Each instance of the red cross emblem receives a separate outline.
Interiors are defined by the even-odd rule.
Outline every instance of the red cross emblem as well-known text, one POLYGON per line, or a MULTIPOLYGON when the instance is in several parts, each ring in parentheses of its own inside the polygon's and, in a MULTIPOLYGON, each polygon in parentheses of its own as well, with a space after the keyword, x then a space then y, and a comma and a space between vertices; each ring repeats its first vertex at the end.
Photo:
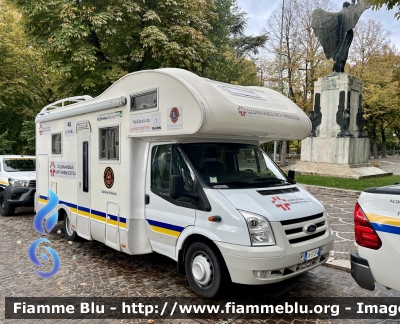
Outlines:
POLYGON ((286 199, 282 199, 278 196, 274 196, 273 198, 272 196, 272 203, 278 208, 282 208, 284 211, 289 210, 290 210, 290 204, 286 199))
POLYGON ((245 108, 241 106, 239 106, 238 109, 239 114, 242 116, 246 116, 247 112, 245 108))
POLYGON ((39 130, 40 135, 42 135, 44 130, 43 131, 43 127, 41 123, 40 125, 39 130))
POLYGON ((56 170, 55 169, 55 165, 54 161, 51 161, 50 166, 50 172, 51 176, 55 177, 54 176, 56 170))

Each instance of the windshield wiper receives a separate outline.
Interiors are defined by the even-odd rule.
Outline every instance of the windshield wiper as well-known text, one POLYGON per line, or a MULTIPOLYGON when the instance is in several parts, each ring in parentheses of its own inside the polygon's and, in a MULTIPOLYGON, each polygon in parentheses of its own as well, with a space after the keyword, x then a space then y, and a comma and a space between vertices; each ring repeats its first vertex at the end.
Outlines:
MULTIPOLYGON (((225 185, 227 186, 232 185, 236 186, 234 185, 239 185, 248 184, 248 182, 240 181, 233 181, 229 182, 219 182, 214 184, 210 184, 212 187, 225 185)), ((221 189, 220 187, 219 189, 221 189)))

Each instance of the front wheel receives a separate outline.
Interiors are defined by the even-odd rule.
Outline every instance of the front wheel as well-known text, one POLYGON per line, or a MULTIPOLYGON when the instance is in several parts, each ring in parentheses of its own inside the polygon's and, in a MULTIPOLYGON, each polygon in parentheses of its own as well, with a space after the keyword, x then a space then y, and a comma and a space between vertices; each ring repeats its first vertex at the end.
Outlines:
POLYGON ((0 194, 0 214, 4 216, 11 216, 14 214, 15 208, 12 206, 8 204, 4 191, 1 191, 0 194))
POLYGON ((64 232, 66 237, 68 241, 73 241, 77 240, 77 233, 72 228, 70 220, 66 212, 64 212, 64 232))
POLYGON ((230 281, 230 278, 224 260, 216 248, 202 242, 196 242, 189 246, 185 259, 185 268, 189 283, 194 292, 201 297, 212 298, 222 293, 224 289, 230 281))

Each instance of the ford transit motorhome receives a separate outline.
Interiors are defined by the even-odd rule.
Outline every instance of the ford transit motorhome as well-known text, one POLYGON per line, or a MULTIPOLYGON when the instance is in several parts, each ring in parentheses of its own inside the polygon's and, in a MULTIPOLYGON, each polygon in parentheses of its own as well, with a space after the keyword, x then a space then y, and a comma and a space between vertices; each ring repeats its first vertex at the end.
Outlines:
POLYGON ((324 207, 309 193, 286 176, 279 168, 259 147, 260 143, 276 139, 283 140, 302 139, 310 134, 310 120, 299 107, 278 92, 263 87, 244 87, 216 82, 179 69, 160 69, 127 74, 95 99, 87 96, 63 99, 44 108, 36 117, 37 143, 37 193, 36 208, 40 210, 48 201, 48 187, 60 198, 58 207, 68 241, 78 237, 102 242, 112 248, 133 255, 157 252, 176 260, 179 273, 186 274, 193 290, 200 296, 213 297, 223 290, 225 284, 231 282, 254 285, 273 283, 298 275, 325 262, 333 245, 332 235, 324 207))

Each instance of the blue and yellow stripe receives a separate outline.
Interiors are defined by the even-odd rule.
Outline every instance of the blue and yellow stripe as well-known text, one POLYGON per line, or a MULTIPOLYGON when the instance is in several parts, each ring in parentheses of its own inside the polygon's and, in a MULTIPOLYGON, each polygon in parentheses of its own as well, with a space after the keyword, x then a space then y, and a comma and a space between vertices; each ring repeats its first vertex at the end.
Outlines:
POLYGON ((4 188, 10 184, 8 182, 0 181, 0 187, 3 188, 4 188))
POLYGON ((400 218, 391 217, 372 214, 366 214, 367 217, 374 229, 377 231, 400 235, 400 218))
POLYGON ((170 224, 147 219, 147 221, 149 225, 152 230, 158 233, 164 234, 176 237, 180 237, 179 236, 184 229, 184 227, 182 227, 170 224))
MULTIPOLYGON (((118 217, 114 215, 110 214, 106 215, 106 213, 74 204, 61 200, 60 199, 59 204, 67 205, 72 212, 82 216, 88 217, 105 223, 108 215, 108 224, 118 226, 118 217)), ((126 218, 122 217, 119 217, 119 226, 122 228, 126 228, 126 218)), ((39 202, 46 204, 48 199, 46 196, 40 195, 38 199, 39 202)))

